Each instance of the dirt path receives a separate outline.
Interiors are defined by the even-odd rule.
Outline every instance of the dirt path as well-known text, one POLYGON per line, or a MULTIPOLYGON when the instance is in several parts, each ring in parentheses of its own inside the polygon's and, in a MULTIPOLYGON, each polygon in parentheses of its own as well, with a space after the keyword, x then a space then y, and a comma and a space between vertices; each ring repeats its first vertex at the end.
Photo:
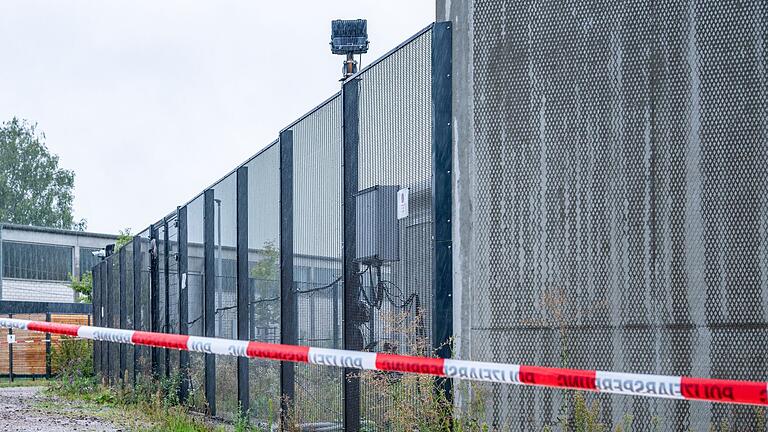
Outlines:
POLYGON ((50 395, 45 392, 43 387, 9 387, 0 389, 0 431, 33 431, 37 432, 46 431, 56 432, 79 431, 108 431, 112 432, 124 430, 105 420, 97 417, 94 412, 83 409, 73 402, 68 402, 50 395))

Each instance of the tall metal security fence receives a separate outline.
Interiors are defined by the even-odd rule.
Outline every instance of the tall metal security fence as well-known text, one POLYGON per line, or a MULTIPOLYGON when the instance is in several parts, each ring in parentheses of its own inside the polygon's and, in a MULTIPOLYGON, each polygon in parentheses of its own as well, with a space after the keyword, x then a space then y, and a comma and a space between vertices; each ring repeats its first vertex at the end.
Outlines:
MULTIPOLYGON (((397 353, 451 355, 446 346, 451 334, 450 173, 451 35, 449 22, 432 24, 343 83, 341 91, 281 131, 274 142, 185 205, 155 223, 94 268, 94 303, 97 325, 193 335, 397 353)), ((385 402, 363 385, 358 371, 288 363, 277 364, 259 360, 96 342, 95 360, 99 374, 111 383, 181 377, 180 396, 201 410, 231 418, 242 408, 259 421, 276 422, 281 408, 294 421, 339 430, 359 430, 361 423, 383 425, 385 402)))
MULTIPOLYGON (((461 358, 552 366, 766 381, 768 374, 765 352, 768 345, 768 283, 767 220, 768 172, 766 41, 768 34, 768 7, 765 1, 723 2, 528 2, 473 0, 464 22, 471 24, 472 33, 463 33, 473 54, 456 71, 471 71, 471 118, 475 143, 462 178, 472 178, 457 198, 468 211, 460 223, 472 229, 461 237, 463 288, 461 358)), ((765 430, 764 410, 719 404, 587 394, 588 402, 596 401, 599 420, 611 428, 629 421, 628 430, 765 430)), ((575 392, 495 385, 472 387, 471 401, 486 402, 486 414, 495 429, 539 430, 573 420, 575 392)))

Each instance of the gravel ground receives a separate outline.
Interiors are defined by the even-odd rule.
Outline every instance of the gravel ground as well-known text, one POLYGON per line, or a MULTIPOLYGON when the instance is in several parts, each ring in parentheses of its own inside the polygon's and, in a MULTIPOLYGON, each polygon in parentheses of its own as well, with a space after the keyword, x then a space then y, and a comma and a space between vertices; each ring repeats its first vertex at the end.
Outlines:
POLYGON ((57 432, 80 431, 121 431, 122 429, 105 420, 97 418, 94 414, 78 407, 76 403, 65 401, 45 393, 43 387, 9 387, 0 389, 0 431, 44 431, 57 432))

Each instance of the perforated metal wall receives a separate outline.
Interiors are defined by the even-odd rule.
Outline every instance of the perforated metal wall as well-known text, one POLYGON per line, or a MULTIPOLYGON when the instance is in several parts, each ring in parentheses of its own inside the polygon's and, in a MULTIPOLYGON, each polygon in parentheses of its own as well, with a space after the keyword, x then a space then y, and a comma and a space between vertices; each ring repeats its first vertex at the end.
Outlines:
MULTIPOLYGON (((471 14, 474 168, 471 191, 455 198, 471 206, 471 259, 464 287, 473 299, 463 320, 470 338, 462 342, 473 359, 566 367, 766 381, 768 273, 768 200, 768 97, 766 66, 768 7, 763 0, 739 2, 662 1, 614 2, 530 2, 475 0, 471 14)), ((765 412, 753 408, 625 397, 587 396, 598 401, 601 422, 612 427, 629 417, 632 430, 704 430, 726 426, 730 430, 754 430, 765 423, 765 412)), ((573 392, 506 386, 475 388, 474 399, 487 401, 486 413, 493 426, 529 431, 560 424, 573 410, 573 392)))

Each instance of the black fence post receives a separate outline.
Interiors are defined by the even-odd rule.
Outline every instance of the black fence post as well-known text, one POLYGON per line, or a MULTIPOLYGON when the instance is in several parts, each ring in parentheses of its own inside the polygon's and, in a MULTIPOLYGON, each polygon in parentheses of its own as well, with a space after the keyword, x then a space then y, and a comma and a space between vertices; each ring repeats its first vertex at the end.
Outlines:
MULTIPOLYGON (((163 221, 164 227, 164 245, 163 249, 164 255, 164 281, 165 285, 164 294, 164 318, 163 333, 169 333, 169 328, 170 316, 169 309, 170 295, 169 297, 170 285, 170 265, 169 258, 170 252, 168 222, 166 217, 163 221)), ((170 377, 170 349, 165 349, 164 358, 164 372, 166 378, 170 377)))
MULTIPOLYGON (((133 268, 133 330, 141 330, 141 262, 142 264, 141 254, 142 242, 139 236, 133 237, 133 260, 132 264, 133 268)), ((141 350, 145 349, 139 346, 135 346, 133 352, 133 360, 134 364, 132 382, 136 385, 137 372, 140 368, 141 350)))
MULTIPOLYGON (((51 334, 46 332, 45 336, 46 350, 46 379, 50 379, 51 375, 51 334)), ((51 313, 46 313, 46 322, 51 322, 51 313)))
MULTIPOLYGON (((119 306, 120 310, 119 321, 119 325, 120 329, 125 329, 127 326, 127 302, 126 293, 127 287, 125 270, 127 263, 125 247, 121 247, 118 253, 119 265, 119 306)), ((127 365, 127 348, 125 344, 119 344, 119 363, 120 379, 124 381, 126 377, 127 365)))
MULTIPOLYGON (((216 281, 214 244, 215 246, 215 235, 214 189, 209 189, 204 192, 204 311, 203 316, 204 336, 209 337, 215 337, 215 293, 216 281)), ((216 416, 215 361, 215 355, 206 353, 205 358, 205 394, 211 416, 216 416)))
MULTIPOLYGON (((150 245, 149 249, 150 263, 150 332, 160 332, 159 287, 158 242, 158 227, 154 225, 150 225, 150 245)), ((159 372, 160 366, 160 348, 151 347, 151 370, 153 378, 158 378, 160 374, 159 372)))
MULTIPOLYGON (((279 140, 280 162, 280 287, 281 292, 280 301, 281 312, 280 317, 280 339, 283 344, 297 344, 298 338, 296 297, 293 278, 293 139, 292 130, 281 131, 279 140)), ((295 370, 293 362, 281 362, 280 369, 281 411, 281 429, 286 430, 286 421, 295 397, 295 370)))
MULTIPOLYGON (((358 275, 360 266, 355 262, 356 246, 356 194, 358 190, 358 155, 359 133, 359 79, 353 78, 342 85, 343 123, 343 265, 344 272, 342 324, 343 349, 352 350, 363 350, 363 340, 361 326, 363 319, 358 302, 359 294, 358 275)), ((345 367, 343 384, 344 402, 344 430, 354 432, 360 430, 360 385, 359 372, 345 367)))
MULTIPOLYGON (((439 22, 434 24, 432 34, 432 86, 433 124, 432 155, 433 165, 432 206, 434 214, 433 263, 434 274, 432 292, 432 320, 433 348, 439 357, 450 358, 452 354, 451 340, 453 332, 452 263, 452 136, 451 122, 452 118, 452 43, 451 22, 439 22)), ((446 397, 451 400, 451 379, 443 379, 438 381, 446 397)))
MULTIPOLYGON (((237 257, 237 340, 249 340, 249 289, 248 256, 249 247, 248 240, 248 168, 242 165, 237 171, 236 185, 237 207, 236 218, 237 240, 236 251, 237 257)), ((250 408, 249 389, 249 366, 248 359, 244 357, 238 357, 237 369, 238 379, 238 396, 241 412, 248 413, 250 408)))
MULTIPOLYGON (((13 382, 14 381, 13 374, 14 376, 13 367, 13 344, 9 343, 8 342, 9 362, 9 382, 13 382)), ((13 328, 9 327, 7 332, 8 336, 13 335, 13 328)), ((8 318, 13 318, 13 314, 8 314, 8 318)))
MULTIPOLYGON (((178 225, 178 270, 179 302, 178 306, 179 310, 179 333, 183 335, 188 335, 188 301, 187 278, 188 263, 187 226, 187 206, 177 209, 178 225)), ((179 372, 181 376, 179 391, 179 399, 182 403, 186 401, 189 393, 189 352, 185 350, 181 350, 179 354, 179 372)))

